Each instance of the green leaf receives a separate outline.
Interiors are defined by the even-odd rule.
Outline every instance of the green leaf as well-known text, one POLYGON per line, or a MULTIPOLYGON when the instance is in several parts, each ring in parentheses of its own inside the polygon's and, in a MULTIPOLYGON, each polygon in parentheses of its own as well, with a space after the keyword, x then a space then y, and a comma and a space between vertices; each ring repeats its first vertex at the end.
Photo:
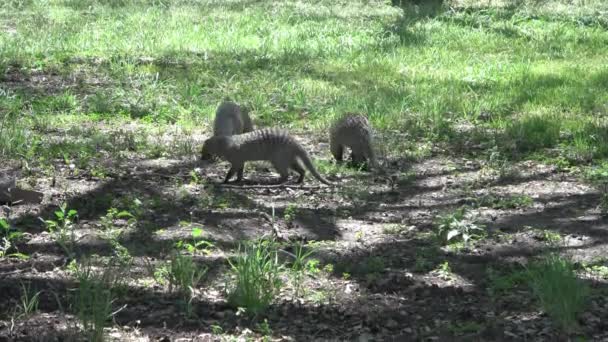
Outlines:
POLYGON ((13 253, 6 255, 9 257, 13 257, 17 258, 21 260, 25 260, 29 259, 29 256, 25 254, 21 253, 13 253))
POLYGON ((460 234, 461 233, 457 230, 455 229, 450 231, 449 231, 447 235, 447 241, 449 241, 456 236, 460 234))
POLYGON ((201 228, 193 228, 192 232, 192 236, 194 237, 198 237, 202 235, 203 231, 201 228))
POLYGON ((120 212, 115 216, 119 218, 124 218, 129 217, 127 218, 132 218, 133 216, 132 214, 126 211, 122 211, 120 212))

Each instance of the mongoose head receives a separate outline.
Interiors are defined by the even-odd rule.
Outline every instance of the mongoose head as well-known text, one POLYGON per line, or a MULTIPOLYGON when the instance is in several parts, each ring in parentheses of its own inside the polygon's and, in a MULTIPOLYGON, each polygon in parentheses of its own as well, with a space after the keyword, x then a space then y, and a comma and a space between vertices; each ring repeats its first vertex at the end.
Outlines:
POLYGON ((219 152, 223 150, 229 143, 229 137, 225 136, 215 136, 208 139, 204 142, 202 150, 201 159, 208 161, 213 159, 218 156, 219 152))

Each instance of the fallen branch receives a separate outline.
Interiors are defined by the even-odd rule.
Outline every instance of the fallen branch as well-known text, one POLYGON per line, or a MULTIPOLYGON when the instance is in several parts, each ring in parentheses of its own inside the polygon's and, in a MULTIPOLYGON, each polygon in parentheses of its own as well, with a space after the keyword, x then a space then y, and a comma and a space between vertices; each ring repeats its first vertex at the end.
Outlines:
POLYGON ((218 184, 216 182, 215 186, 226 188, 241 189, 283 189, 290 188, 288 189, 311 190, 316 190, 324 188, 328 188, 329 187, 317 186, 305 186, 301 185, 281 184, 257 185, 240 185, 226 184, 222 183, 218 184))

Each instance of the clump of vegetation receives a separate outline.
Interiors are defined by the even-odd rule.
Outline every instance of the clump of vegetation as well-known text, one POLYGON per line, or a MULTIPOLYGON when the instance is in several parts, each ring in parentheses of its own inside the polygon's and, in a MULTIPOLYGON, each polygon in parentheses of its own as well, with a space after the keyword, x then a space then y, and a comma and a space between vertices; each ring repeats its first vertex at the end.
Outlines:
POLYGON ((528 207, 532 205, 534 201, 530 196, 524 195, 501 196, 490 193, 473 199, 474 207, 487 207, 495 209, 515 209, 528 207))
POLYGON ((294 297, 299 297, 302 287, 302 281, 305 274, 305 270, 313 268, 314 260, 308 260, 314 252, 314 248, 310 248, 309 250, 304 249, 304 244, 300 243, 295 246, 295 250, 293 256, 294 259, 289 270, 291 274, 294 287, 294 297))
POLYGON ((15 244, 18 240, 22 238, 23 233, 15 227, 11 225, 8 218, 0 218, 0 258, 9 257, 15 257, 23 259, 27 259, 27 255, 19 252, 15 244))
POLYGON ((108 241, 112 247, 114 255, 114 257, 122 267, 128 267, 132 262, 132 257, 128 249, 121 244, 120 240, 125 230, 132 228, 135 225, 136 221, 133 215, 126 211, 120 211, 115 208, 110 208, 105 215, 100 218, 101 226, 102 226, 101 237, 108 241), (126 225, 122 226, 117 226, 114 221, 118 219, 127 219, 126 225))
POLYGON ((103 270, 98 270, 87 260, 80 263, 72 263, 71 269, 75 277, 78 284, 77 288, 72 290, 71 303, 73 309, 76 315, 80 320, 87 335, 88 340, 98 342, 104 341, 104 334, 103 330, 108 324, 108 322, 118 311, 112 311, 113 304, 116 298, 113 289, 122 282, 120 273, 116 272, 113 268, 103 268, 103 270))
POLYGON ((560 328, 567 332, 570 332, 577 327, 577 315, 582 312, 587 302, 590 291, 588 285, 580 280, 577 276, 575 265, 569 258, 555 254, 551 254, 538 261, 533 263, 528 267, 527 272, 530 287, 543 309, 553 320, 560 328))
POLYGON ((513 178, 517 175, 518 170, 514 167, 512 162, 504 152, 502 152, 498 146, 494 146, 489 149, 487 154, 486 159, 483 165, 482 173, 487 175, 496 177, 498 181, 506 181, 513 178))
POLYGON ((602 258, 601 258, 589 263, 584 263, 583 266, 586 272, 593 276, 598 277, 602 279, 608 279, 608 259, 602 258))
POLYGON ((204 266, 200 266, 193 260, 192 256, 180 254, 181 253, 173 253, 169 263, 167 273, 170 290, 177 288, 184 298, 186 315, 190 316, 192 313, 192 301, 194 298, 196 288, 204 276, 207 272, 207 268, 204 266))
POLYGON ((517 286, 523 285, 527 284, 528 275, 524 269, 515 269, 507 271, 500 271, 493 268, 487 268, 486 274, 489 282, 487 291, 491 298, 497 298, 503 295, 517 286))
POLYGON ((589 168, 584 172, 585 179, 595 186, 600 192, 600 200, 598 206, 600 212, 604 215, 608 215, 608 161, 603 163, 589 168))
POLYGON ((418 272, 428 272, 432 270, 438 263, 438 251, 436 248, 428 247, 422 247, 417 250, 416 255, 415 263, 413 267, 413 271, 418 272))
POLYGON ((191 254, 209 254, 212 247, 214 247, 213 243, 207 240, 202 237, 203 233, 202 229, 197 227, 193 227, 191 233, 192 239, 191 241, 185 240, 181 240, 176 243, 175 247, 179 250, 184 250, 191 254))
POLYGON ((444 280, 450 280, 454 278, 454 274, 448 261, 444 261, 443 263, 439 264, 435 270, 432 271, 438 276, 444 280))
POLYGON ((43 220, 46 227, 54 241, 61 247, 70 259, 74 257, 75 253, 76 240, 75 231, 75 222, 78 217, 77 211, 73 209, 67 210, 67 203, 63 203, 58 211, 54 211, 55 219, 43 220))
POLYGON ((275 297, 282 286, 282 282, 280 276, 283 266, 278 262, 277 247, 273 241, 263 240, 259 240, 252 243, 246 243, 239 246, 238 255, 229 261, 231 268, 233 282, 228 292, 229 300, 234 306, 245 308, 248 312, 256 314, 265 310, 275 297))
POLYGON ((537 234, 536 238, 542 241, 551 246, 556 246, 563 242, 563 237, 557 232, 547 229, 537 228, 533 228, 533 231, 537 234))
POLYGON ((453 212, 438 217, 435 224, 435 235, 439 242, 444 245, 456 242, 462 241, 466 246, 471 239, 477 239, 483 237, 485 233, 484 225, 477 223, 477 218, 474 212, 468 211, 466 206, 462 206, 453 212))
POLYGON ((28 316, 38 311, 39 297, 42 291, 38 291, 34 293, 31 291, 30 287, 22 283, 21 285, 22 289, 20 300, 20 304, 19 309, 21 312, 16 316, 19 318, 28 316))
POLYGON ((559 141, 562 122, 559 117, 547 114, 529 114, 511 122, 506 128, 506 135, 509 141, 513 142, 515 150, 522 153, 532 152, 542 148, 554 147, 559 141))
POLYGON ((296 205, 291 203, 292 204, 287 205, 284 211, 284 219, 287 224, 291 224, 295 220, 298 209, 296 205))

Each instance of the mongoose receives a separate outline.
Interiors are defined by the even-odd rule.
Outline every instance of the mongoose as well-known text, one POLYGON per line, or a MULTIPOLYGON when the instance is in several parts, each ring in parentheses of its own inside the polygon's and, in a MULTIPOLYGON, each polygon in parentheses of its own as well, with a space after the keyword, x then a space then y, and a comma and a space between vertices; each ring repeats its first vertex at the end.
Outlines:
POLYGON ((237 182, 242 180, 245 161, 270 161, 280 175, 279 184, 286 183, 290 167, 300 175, 296 183, 303 183, 306 171, 300 164, 300 161, 319 181, 330 186, 332 184, 322 177, 314 167, 308 154, 298 142, 285 131, 275 128, 266 128, 247 133, 229 136, 214 136, 205 141, 203 147, 203 157, 218 156, 230 162, 231 167, 224 181, 226 184, 237 172, 237 182))
POLYGON ((234 102, 225 100, 217 107, 216 114, 214 121, 213 134, 214 136, 227 135, 232 135, 250 132, 253 131, 253 125, 246 108, 240 106, 234 102))
POLYGON ((351 158, 353 163, 360 164, 367 160, 370 165, 376 169, 378 165, 372 145, 372 129, 367 118, 360 114, 350 113, 346 113, 343 117, 336 121, 332 126, 330 130, 330 149, 332 154, 338 162, 342 162, 343 158, 344 148, 348 146, 351 150, 351 158))

